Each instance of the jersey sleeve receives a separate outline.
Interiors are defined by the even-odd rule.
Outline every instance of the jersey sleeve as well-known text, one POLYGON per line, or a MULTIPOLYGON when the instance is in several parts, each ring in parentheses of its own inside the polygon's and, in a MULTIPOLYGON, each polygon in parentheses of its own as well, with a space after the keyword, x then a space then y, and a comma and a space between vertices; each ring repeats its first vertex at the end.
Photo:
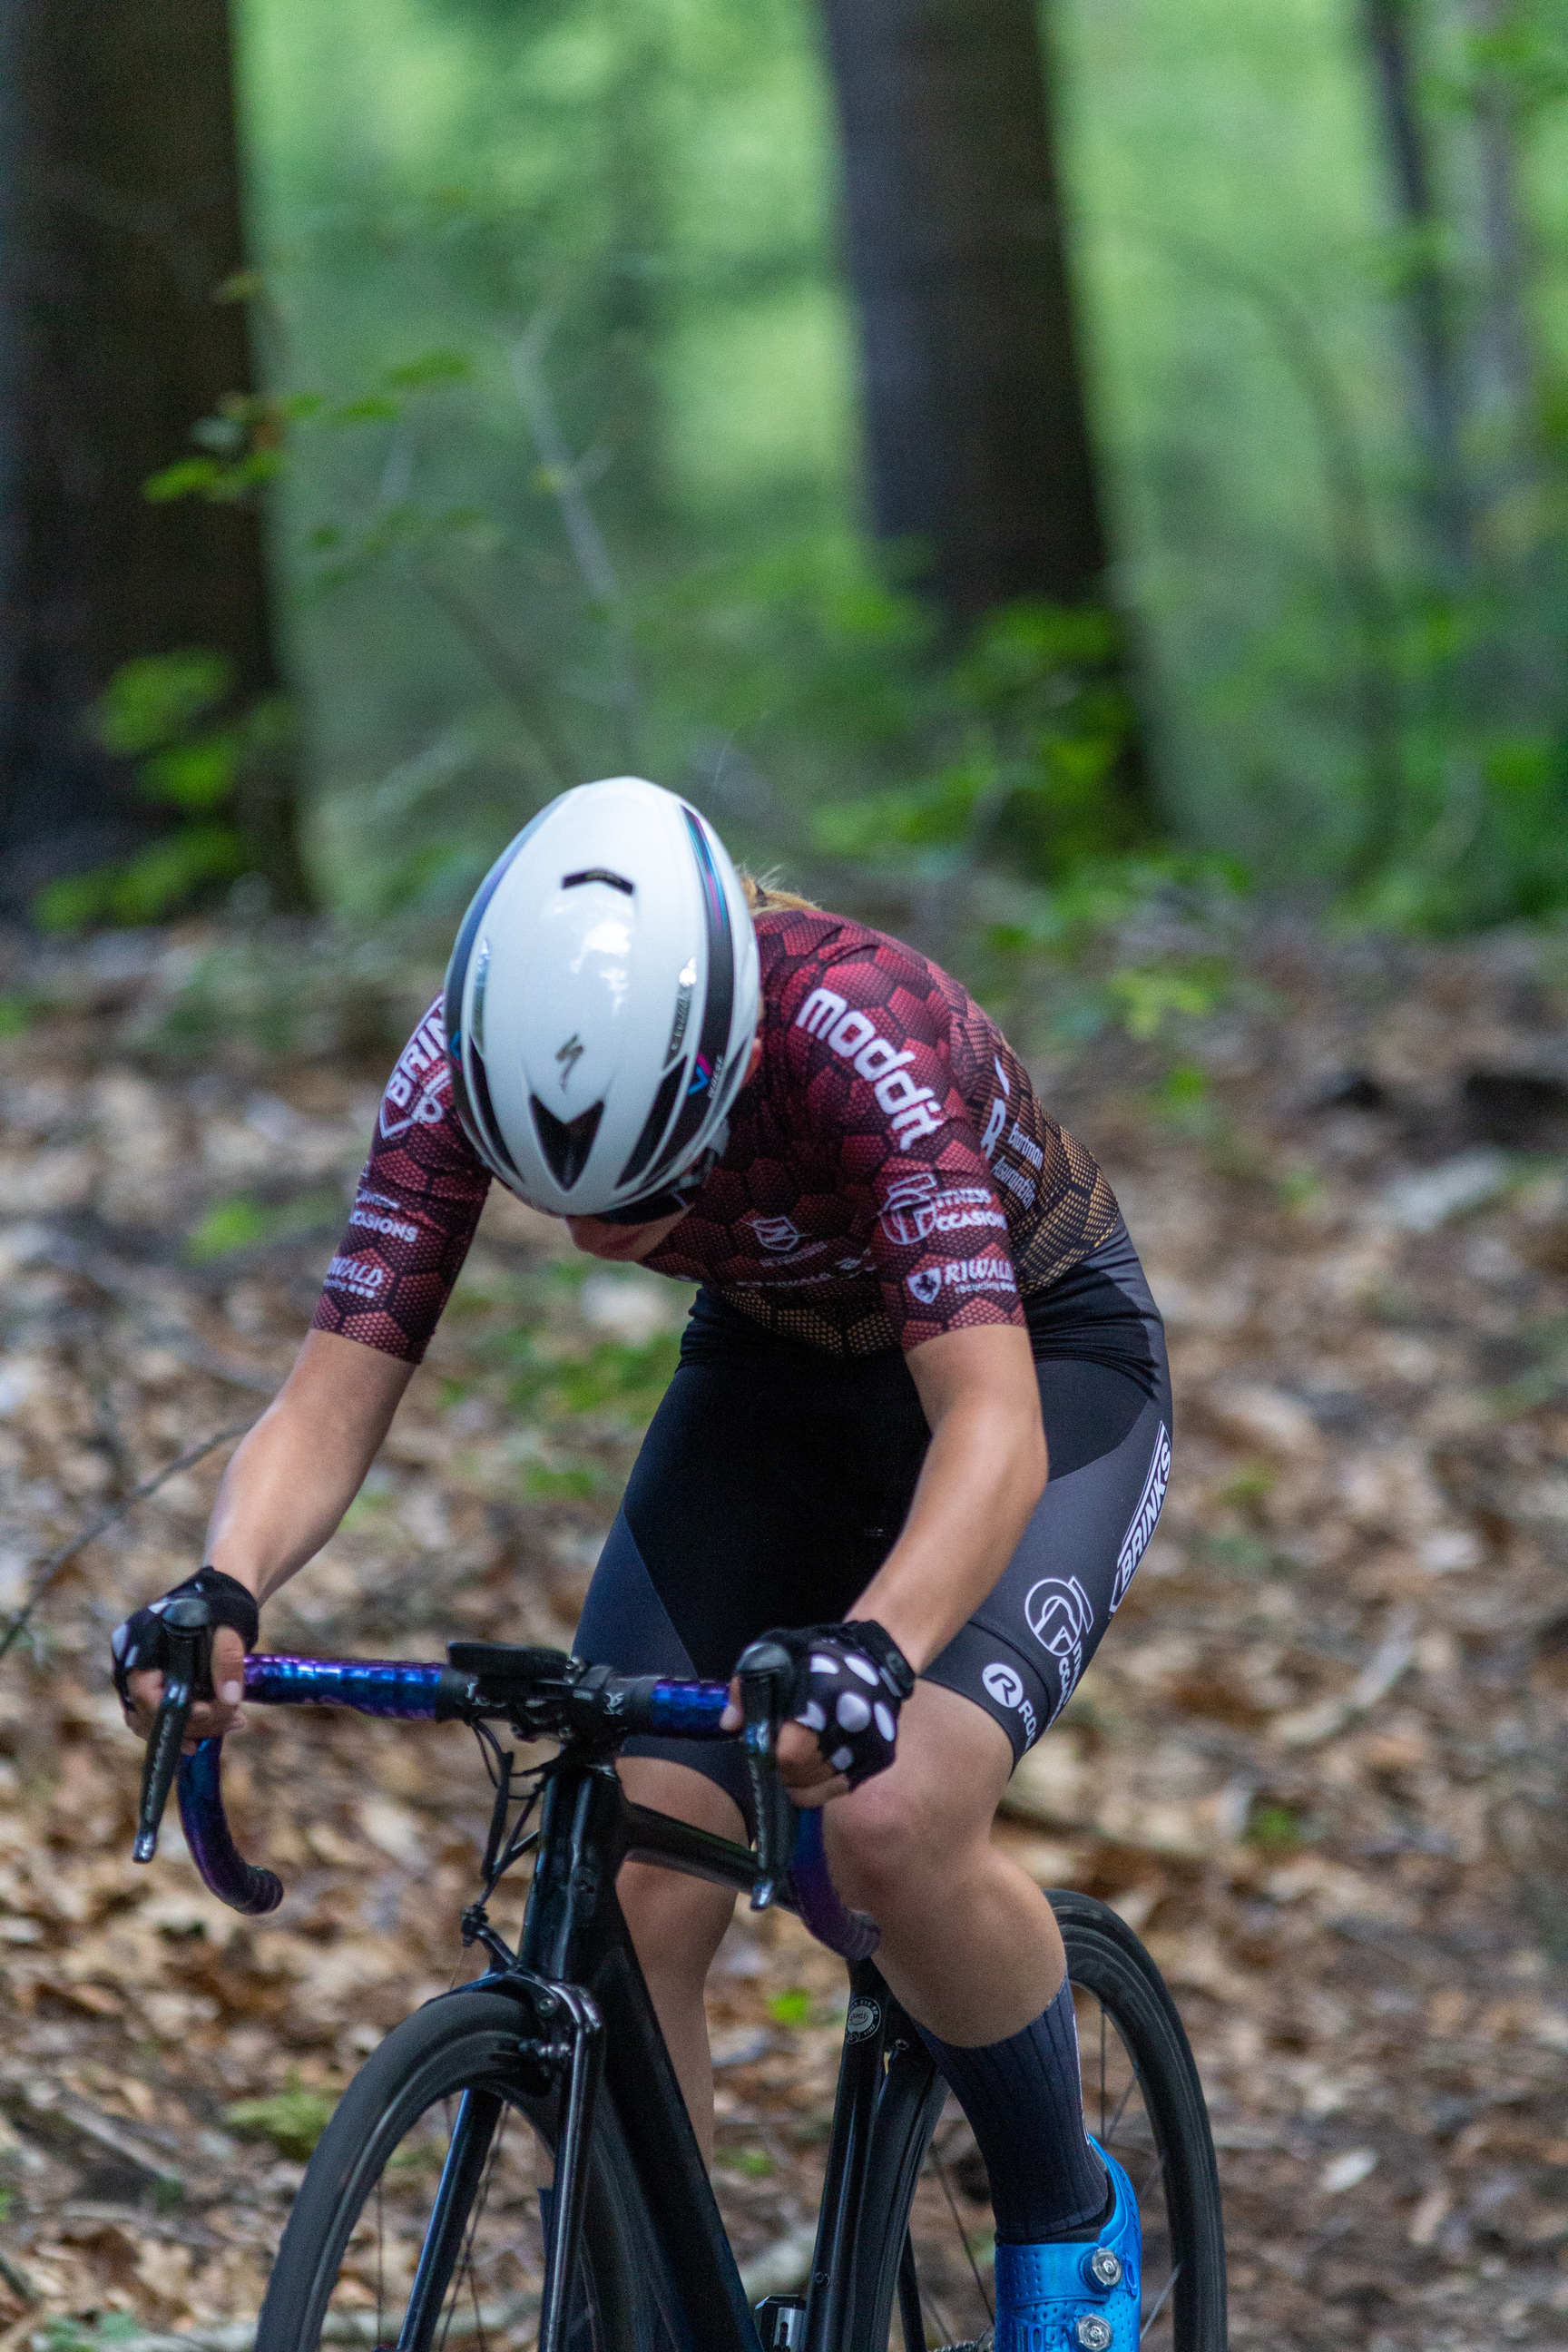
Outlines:
POLYGON ((342 1336, 410 1362, 421 1360, 467 1255, 491 1179, 465 1135, 454 1108, 439 1000, 422 1018, 395 1065, 379 1107, 375 1132, 341 1246, 331 1261, 311 1328, 342 1336))
POLYGON ((929 969, 890 941, 795 976, 784 1011, 786 1051, 819 1145, 836 1153, 841 1189, 872 1212, 868 1259, 900 1344, 906 1352, 952 1329, 1026 1324, 1005 1214, 981 1142, 950 1066, 945 1007, 932 997, 929 969))

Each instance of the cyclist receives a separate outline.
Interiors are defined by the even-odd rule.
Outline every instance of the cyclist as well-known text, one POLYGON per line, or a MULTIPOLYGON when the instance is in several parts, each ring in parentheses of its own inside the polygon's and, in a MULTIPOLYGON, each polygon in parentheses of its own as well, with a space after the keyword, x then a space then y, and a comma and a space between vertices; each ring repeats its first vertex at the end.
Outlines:
MULTIPOLYGON (((395 1065, 343 1241, 294 1370, 226 1473, 196 1588, 216 1605, 215 1700, 192 1717, 192 1738, 232 1727, 260 1603, 321 1548, 356 1493, 456 1280, 492 1177, 567 1225, 579 1249, 700 1284, 675 1376, 648 1432, 586 1599, 576 1650, 627 1672, 722 1676, 749 1641, 777 1628, 796 1665, 780 1764, 796 1803, 825 1806, 828 1857, 843 1894, 880 1923, 879 1964, 965 2110, 988 2168, 997 2228, 997 2352, 1048 2341, 1131 2347, 1139 2331, 1137 2208, 1126 2175, 1085 2136, 1073 2013, 1060 1937, 1039 1888, 988 1841, 997 1801, 1016 1761, 1060 1712, 1122 1598, 1158 1515, 1170 1464, 1170 1401, 1161 1323, 1109 1186, 1092 1159, 1047 1115, 1005 1038, 954 980, 898 940, 738 877, 713 830, 681 800, 641 780, 618 778, 564 793, 518 835, 482 885, 460 929, 446 982, 395 1065)), ((713 2103, 701 1993, 733 1896, 646 1864, 626 1865, 619 1891, 698 2135, 710 2147, 713 2103)), ((635 1798, 729 1836, 742 1834, 748 1797, 738 1748, 647 1738, 629 1741, 620 1768, 635 1798)), ((143 1732, 161 1688, 157 1603, 116 1631, 116 1680, 143 1732)))

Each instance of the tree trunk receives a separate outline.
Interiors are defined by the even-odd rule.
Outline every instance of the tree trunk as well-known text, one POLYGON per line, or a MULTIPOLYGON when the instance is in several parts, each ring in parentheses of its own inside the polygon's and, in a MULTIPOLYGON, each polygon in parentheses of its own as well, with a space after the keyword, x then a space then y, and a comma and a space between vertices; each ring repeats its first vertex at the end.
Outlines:
POLYGON ((1027 595, 1074 604, 1103 598, 1107 551, 1080 373, 1044 68, 1032 0, 823 0, 842 131, 848 268, 859 308, 872 518, 879 538, 909 546, 917 578, 960 628, 994 606, 1027 595))
MULTIPOLYGON (((247 505, 147 502, 142 483, 188 450, 191 424, 252 382, 245 307, 215 298, 244 260, 226 0, 0 0, 0 904, 21 912, 45 881, 126 856, 169 821, 138 796, 130 770, 94 743, 89 715, 118 667, 128 659, 195 646, 218 648, 234 664, 237 709, 277 690, 279 677, 268 608, 260 518, 247 505)), ((304 893, 293 833, 290 761, 240 792, 247 851, 283 904, 304 893)))
POLYGON ((1438 250, 1443 227, 1419 98, 1412 0, 1361 0, 1362 30, 1373 71, 1376 99, 1396 216, 1409 248, 1403 275, 1417 403, 1419 436, 1426 457, 1427 516, 1439 575, 1451 591, 1464 585, 1470 552, 1470 502, 1460 450, 1462 399, 1461 373, 1449 275, 1438 250))

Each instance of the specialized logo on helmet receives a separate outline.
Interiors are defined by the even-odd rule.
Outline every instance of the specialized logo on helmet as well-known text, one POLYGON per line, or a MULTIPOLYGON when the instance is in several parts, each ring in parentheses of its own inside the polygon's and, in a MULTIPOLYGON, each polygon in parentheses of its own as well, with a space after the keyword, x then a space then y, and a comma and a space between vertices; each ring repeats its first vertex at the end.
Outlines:
POLYGON ((554 1058, 558 1065, 562 1065, 561 1087, 564 1092, 577 1062, 582 1058, 585 1049, 579 1035, 574 1034, 557 1049, 554 1058))
POLYGON ((1157 1523, 1167 1487, 1172 1458, 1170 1436, 1162 1422, 1157 1430, 1153 1452, 1144 1486, 1120 1551, 1110 1606, 1111 1614, 1119 1608, 1157 1523))
POLYGON ((1057 1711, 1068 1701, 1083 1668, 1082 1644, 1093 1623, 1093 1608, 1077 1577, 1042 1579, 1030 1589, 1025 1599, 1025 1616, 1032 1633, 1057 1662, 1059 1687, 1057 1711))
POLYGON ((824 1040, 836 1054, 851 1062, 858 1075, 870 1084, 879 1108, 889 1116, 900 1150, 906 1152, 916 1139, 938 1132, 948 1122, 931 1088, 916 1085, 904 1066, 915 1058, 912 1047, 898 1051, 878 1031, 868 1013, 848 1008, 846 998, 824 987, 817 987, 805 1001, 794 1024, 824 1040))

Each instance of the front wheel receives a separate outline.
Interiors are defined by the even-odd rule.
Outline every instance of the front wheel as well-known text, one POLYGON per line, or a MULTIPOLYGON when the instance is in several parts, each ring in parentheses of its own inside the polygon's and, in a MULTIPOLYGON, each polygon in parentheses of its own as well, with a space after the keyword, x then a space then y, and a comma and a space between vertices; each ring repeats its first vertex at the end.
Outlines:
MULTIPOLYGON (((549 2095, 530 2084, 522 2050, 528 2016, 511 1998, 474 1986, 435 2000, 394 2030, 348 2087, 311 2158, 284 2232, 259 2321, 256 2352, 317 2352, 321 2346, 391 2347, 408 2352, 520 2352, 536 2338, 552 2167, 549 2095)), ((582 2248, 563 2338, 570 2352, 656 2352, 666 2342, 654 2288, 658 2264, 607 2098, 601 2095, 594 2129, 582 2248)))

